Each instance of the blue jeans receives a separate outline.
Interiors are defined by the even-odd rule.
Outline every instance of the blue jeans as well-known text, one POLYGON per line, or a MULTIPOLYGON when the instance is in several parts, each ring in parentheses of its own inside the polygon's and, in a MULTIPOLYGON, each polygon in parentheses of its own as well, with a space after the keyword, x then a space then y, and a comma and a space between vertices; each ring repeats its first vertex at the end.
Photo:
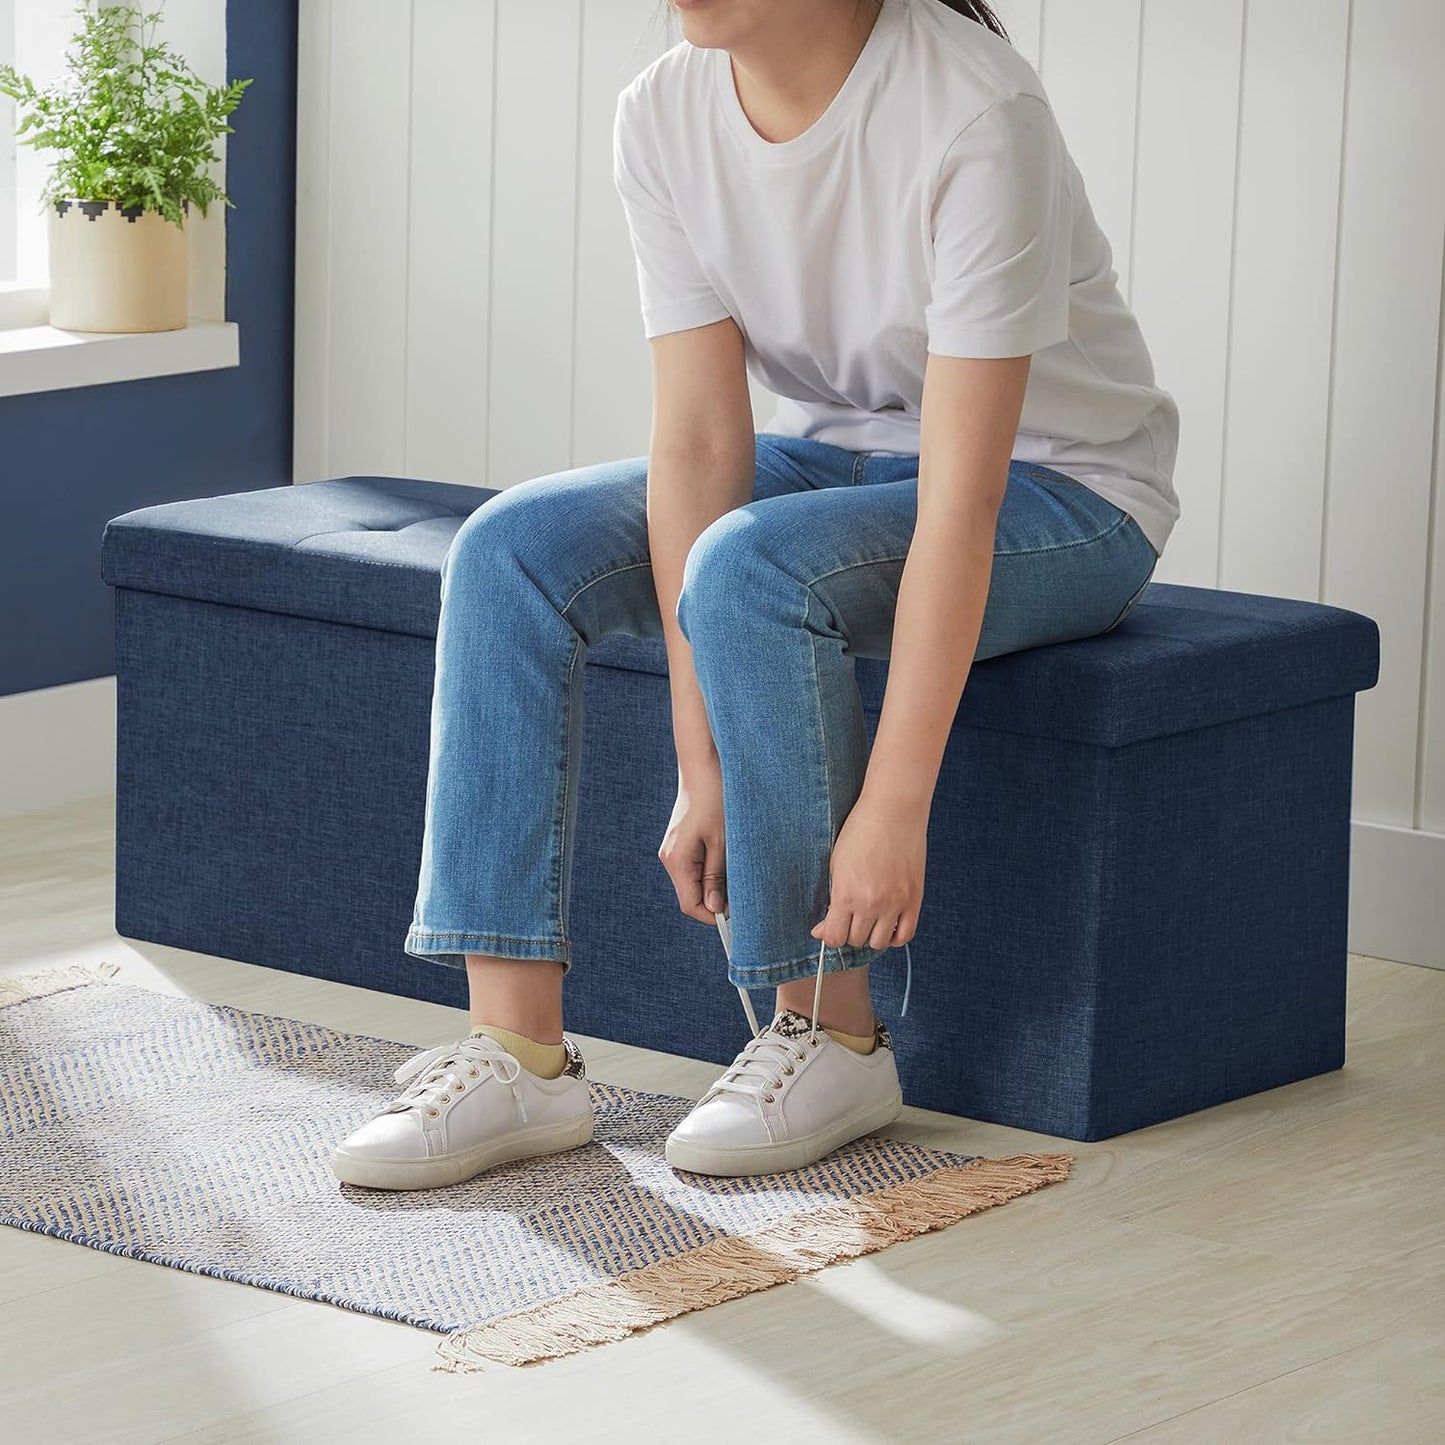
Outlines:
MULTIPOLYGON (((887 658, 900 579, 916 520, 918 456, 858 452, 810 439, 764 433, 757 435, 754 497, 707 526, 688 553, 678 608, 722 766, 731 981, 737 987, 771 986, 812 975, 821 950, 809 931, 827 912, 830 849, 865 780, 868 744, 853 658, 887 658)), ((568 912, 577 805, 585 648, 614 633, 657 640, 664 636, 650 563, 646 515, 646 455, 575 468, 513 484, 485 502, 462 524, 443 563, 423 849, 415 911, 403 948, 412 955, 461 968, 467 953, 571 963, 568 912)), ((997 521, 992 573, 976 658, 1107 632, 1128 613, 1152 576, 1158 558, 1135 519, 1082 484, 1053 470, 1013 461, 997 521)), ((823 954, 824 971, 865 965, 884 950, 846 945, 823 954)))

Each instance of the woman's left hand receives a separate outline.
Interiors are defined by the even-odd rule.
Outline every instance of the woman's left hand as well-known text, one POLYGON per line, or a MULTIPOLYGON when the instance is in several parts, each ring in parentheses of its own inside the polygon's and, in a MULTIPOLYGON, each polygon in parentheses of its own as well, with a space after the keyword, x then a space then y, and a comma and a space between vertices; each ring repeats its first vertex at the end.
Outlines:
POLYGON ((908 943, 915 934, 923 895, 927 838, 927 811, 912 805, 878 804, 864 791, 850 812, 836 840, 830 858, 830 903, 826 916, 810 930, 813 937, 834 948, 846 945, 883 949, 908 943))

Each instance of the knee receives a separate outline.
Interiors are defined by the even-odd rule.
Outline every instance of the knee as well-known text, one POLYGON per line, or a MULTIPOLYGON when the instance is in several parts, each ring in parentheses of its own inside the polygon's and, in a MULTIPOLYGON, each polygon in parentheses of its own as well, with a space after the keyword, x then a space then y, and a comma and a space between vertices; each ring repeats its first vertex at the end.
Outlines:
POLYGON ((550 529, 548 518, 552 512, 546 491, 528 481, 500 490, 466 517, 454 536, 442 563, 442 579, 444 587, 450 574, 459 573, 470 580, 480 575, 515 574, 526 556, 530 567, 538 563, 550 529))
POLYGON ((746 505, 723 514, 702 531, 692 545, 685 560, 676 611, 679 627, 691 645, 707 630, 734 636, 747 624, 766 616, 768 599, 785 592, 791 597, 799 587, 782 566, 770 530, 746 505))
POLYGON ((676 608, 676 618, 683 634, 692 644, 702 624, 718 619, 732 589, 728 579, 736 576, 742 551, 740 509, 735 509, 714 520, 695 539, 685 560, 676 608))

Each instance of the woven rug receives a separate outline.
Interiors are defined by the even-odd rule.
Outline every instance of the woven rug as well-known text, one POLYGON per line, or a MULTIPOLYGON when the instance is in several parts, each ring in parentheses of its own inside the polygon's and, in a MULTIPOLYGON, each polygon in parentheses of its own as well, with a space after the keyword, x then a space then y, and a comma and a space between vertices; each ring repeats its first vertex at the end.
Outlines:
POLYGON ((1069 1176, 1071 1155, 1031 1154, 994 1158, 942 1152, 874 1135, 804 1169, 742 1179, 716 1179, 673 1171, 664 1161, 663 1142, 691 1101, 590 1080, 597 1112, 594 1143, 566 1153, 505 1165, 460 1185, 421 1191, 374 1191, 337 1183, 327 1164, 333 1144, 397 1094, 394 1071, 418 1047, 172 995, 117 980, 115 964, 62 967, 0 981, 0 1221, 98 1249, 382 1316, 443 1334, 435 1369, 468 1372, 490 1361, 525 1364, 572 1353, 944 1226, 1069 1176))

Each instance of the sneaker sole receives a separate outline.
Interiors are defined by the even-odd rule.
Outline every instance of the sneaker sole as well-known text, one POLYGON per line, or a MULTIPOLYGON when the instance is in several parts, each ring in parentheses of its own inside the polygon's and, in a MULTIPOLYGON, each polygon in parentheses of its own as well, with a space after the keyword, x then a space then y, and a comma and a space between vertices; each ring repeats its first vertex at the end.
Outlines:
POLYGON ((422 1189, 460 1183, 503 1163, 564 1151, 587 1144, 593 1139, 594 1120, 591 1112, 584 1117, 513 1132, 473 1149, 421 1159, 387 1159, 356 1155, 338 1147, 330 1160, 331 1171, 340 1182, 364 1187, 398 1190, 422 1189))
POLYGON ((903 1102, 900 1091, 882 1103, 869 1105, 849 1115, 823 1130, 770 1145, 744 1147, 730 1146, 699 1146, 682 1140, 668 1139, 665 1150, 666 1160, 673 1168, 706 1175, 729 1176, 764 1174, 799 1168, 815 1162, 843 1145, 894 1122, 901 1114, 903 1102))

